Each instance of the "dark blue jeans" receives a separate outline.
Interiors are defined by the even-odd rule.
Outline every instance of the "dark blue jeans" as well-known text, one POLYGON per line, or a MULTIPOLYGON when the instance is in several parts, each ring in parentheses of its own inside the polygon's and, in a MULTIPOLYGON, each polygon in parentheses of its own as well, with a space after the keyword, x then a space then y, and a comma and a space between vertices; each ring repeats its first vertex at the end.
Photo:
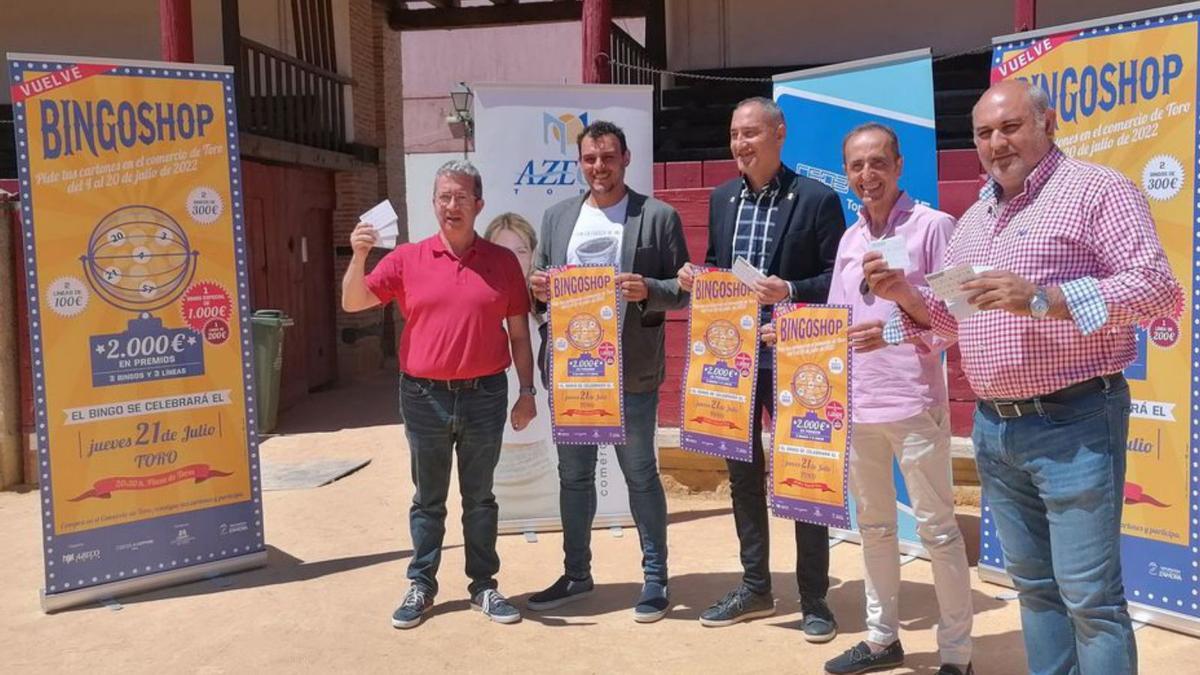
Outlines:
MULTIPOLYGON (((615 446, 617 458, 628 488, 631 512, 636 525, 643 554, 642 563, 645 581, 667 585, 667 511, 665 495, 658 471, 654 442, 658 392, 634 393, 626 391, 624 395, 626 435, 627 444, 615 446)), ((597 445, 559 445, 560 507, 564 536, 565 571, 568 576, 578 579, 590 577, 590 533, 596 510, 595 470, 597 459, 597 445)))
POLYGON ((498 587, 494 578, 500 565, 496 549, 498 508, 493 492, 493 474, 499 458, 504 425, 507 417, 507 378, 504 372, 484 378, 476 389, 450 391, 401 375, 400 401, 410 453, 412 478, 415 488, 410 514, 410 527, 413 551, 407 574, 410 580, 436 593, 438 588, 436 579, 445 531, 446 503, 450 483, 452 455, 456 453, 460 490, 467 576, 471 579, 468 589, 472 596, 483 590, 498 587))
MULTIPOLYGON (((764 369, 758 372, 752 436, 753 462, 727 460, 736 530, 739 540, 744 585, 756 593, 765 593, 771 591, 769 529, 766 483, 767 470, 762 442, 762 416, 764 412, 774 415, 774 399, 772 371, 764 369)), ((828 527, 795 521, 796 575, 803 610, 807 612, 812 603, 825 600, 829 586, 829 552, 828 527)))
POLYGON ((1080 396, 1065 404, 1044 404, 1044 413, 1004 419, 981 403, 975 414, 973 437, 980 477, 989 510, 983 517, 994 517, 1009 575, 1018 591, 1028 667, 1032 674, 1125 675, 1138 672, 1136 646, 1125 599, 1120 560, 1120 533, 1130 399, 1128 385, 1120 384, 1107 390, 1080 396))

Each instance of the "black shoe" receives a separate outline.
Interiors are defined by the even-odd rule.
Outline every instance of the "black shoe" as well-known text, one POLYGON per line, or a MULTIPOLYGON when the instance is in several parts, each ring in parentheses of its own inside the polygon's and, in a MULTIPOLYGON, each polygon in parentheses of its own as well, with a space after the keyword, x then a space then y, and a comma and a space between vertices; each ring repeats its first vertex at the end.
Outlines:
POLYGON ((831 611, 823 599, 802 604, 802 612, 803 616, 801 627, 803 631, 805 640, 811 643, 825 643, 834 639, 837 635, 837 624, 831 611))
POLYGON ((634 609, 634 617, 636 622, 643 623, 655 622, 665 617, 669 608, 669 596, 667 586, 656 582, 648 582, 644 585, 638 602, 634 609))
POLYGON ((869 672, 894 668, 901 666, 904 660, 904 652, 899 640, 896 640, 882 650, 873 654, 867 642, 861 642, 837 657, 826 662, 825 671, 832 675, 844 675, 869 672))
POLYGON ((433 594, 423 586, 414 583, 407 591, 401 604, 395 611, 392 617, 392 626, 399 629, 406 629, 415 627, 420 624, 424 615, 433 607, 433 594))
POLYGON ((728 626, 738 622, 755 618, 771 616, 775 613, 775 604, 774 599, 770 592, 761 594, 755 593, 743 585, 739 586, 727 594, 719 601, 704 611, 700 617, 700 623, 705 626, 712 627, 719 627, 728 626))
POLYGON ((949 664, 943 664, 937 672, 937 675, 974 675, 975 672, 971 663, 967 663, 965 671, 958 666, 949 664))
POLYGON ((528 610, 540 612, 553 609, 588 596, 593 592, 594 584, 591 576, 584 580, 574 580, 563 574, 552 586, 529 597, 527 604, 528 610))

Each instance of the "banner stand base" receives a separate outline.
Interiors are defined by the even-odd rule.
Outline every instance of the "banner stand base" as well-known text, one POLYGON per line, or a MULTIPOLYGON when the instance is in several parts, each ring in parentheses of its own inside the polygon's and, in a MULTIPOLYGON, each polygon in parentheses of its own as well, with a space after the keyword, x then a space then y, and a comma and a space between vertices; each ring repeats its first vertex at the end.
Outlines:
MULTIPOLYGON (((524 534, 528 540, 529 533, 562 531, 561 519, 557 515, 552 517, 517 519, 507 521, 501 520, 498 524, 498 534, 524 534)), ((593 521, 592 530, 598 530, 609 529, 613 527, 633 527, 634 523, 630 514, 597 514, 593 521)))
POLYGON ((247 570, 267 565, 268 553, 264 551, 152 574, 55 594, 47 595, 44 589, 40 590, 40 602, 43 612, 49 614, 69 608, 118 597, 131 595, 161 588, 207 579, 215 575, 247 570))
MULTIPOLYGON (((1167 610, 1142 605, 1130 602, 1128 609, 1136 630, 1138 623, 1147 624, 1194 637, 1200 637, 1200 627, 1193 618, 1167 610)), ((980 580, 990 583, 1012 588, 1013 584, 1007 574, 1001 570, 995 568, 979 565, 977 569, 980 580)))

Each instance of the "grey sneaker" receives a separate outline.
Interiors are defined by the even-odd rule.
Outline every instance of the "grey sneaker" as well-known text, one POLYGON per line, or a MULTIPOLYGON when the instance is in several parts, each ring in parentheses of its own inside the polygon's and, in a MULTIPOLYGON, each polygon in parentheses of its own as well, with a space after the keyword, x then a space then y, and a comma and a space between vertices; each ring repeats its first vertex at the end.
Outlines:
POLYGON ((704 611, 700 617, 700 623, 705 626, 712 627, 722 627, 732 625, 738 622, 755 618, 771 616, 775 613, 775 606, 774 599, 770 592, 761 594, 755 593, 743 585, 739 586, 727 594, 719 601, 704 611))
POLYGON ((861 642, 837 657, 826 662, 824 667, 826 672, 831 675, 849 675, 896 668, 902 665, 904 661, 904 652, 899 640, 895 640, 881 651, 872 654, 870 647, 867 642, 861 642))
POLYGON ((472 609, 481 612, 492 621, 503 624, 518 623, 521 619, 520 611, 495 589, 485 589, 474 596, 471 601, 472 609))
POLYGON ((667 586, 656 582, 646 582, 643 587, 640 598, 634 609, 634 617, 636 622, 643 623, 655 622, 665 617, 669 608, 669 596, 667 586))
POLYGON ((574 580, 563 574, 552 586, 529 597, 526 604, 528 609, 532 611, 540 612, 556 608, 591 595, 594 589, 594 583, 591 577, 583 580, 574 580))
POLYGON ((803 631, 805 640, 811 643, 825 643, 834 639, 837 635, 837 624, 831 611, 824 600, 819 600, 808 603, 802 603, 802 612, 803 616, 801 627, 803 631))
POLYGON ((401 604, 394 612, 392 618, 392 626, 399 629, 407 629, 415 627, 420 624, 425 614, 429 612, 433 605, 433 595, 427 588, 413 583, 407 591, 401 604))

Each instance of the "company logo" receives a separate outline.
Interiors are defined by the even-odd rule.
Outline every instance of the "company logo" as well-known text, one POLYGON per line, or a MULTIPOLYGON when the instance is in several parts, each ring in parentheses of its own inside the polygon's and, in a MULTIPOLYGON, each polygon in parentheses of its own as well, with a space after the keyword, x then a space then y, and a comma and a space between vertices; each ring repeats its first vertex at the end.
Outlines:
POLYGON ((100 560, 101 556, 101 551, 97 548, 92 550, 79 552, 70 552, 62 554, 61 560, 64 565, 69 565, 78 563, 93 562, 100 560))
POLYGON ((579 135, 588 124, 588 114, 584 112, 577 114, 566 113, 557 115, 547 112, 543 112, 542 123, 543 143, 552 147, 556 147, 561 155, 567 156, 569 148, 574 145, 579 135))
POLYGON ((541 157, 528 157, 520 161, 520 168, 513 184, 514 195, 532 189, 544 188, 547 195, 554 195, 565 188, 570 188, 576 193, 583 193, 584 185, 579 170, 579 162, 575 155, 576 139, 589 122, 588 112, 572 113, 558 113, 543 111, 541 115, 541 134, 544 151, 541 157))
POLYGON ((1148 576, 1161 578, 1179 582, 1183 581, 1182 571, 1180 569, 1164 566, 1152 561, 1148 566, 1148 576))
POLYGON ((249 528, 247 522, 243 521, 229 524, 225 523, 221 523, 219 527, 219 532, 220 536, 224 536, 241 532, 246 532, 249 528))
POLYGON ((182 527, 177 529, 175 537, 170 543, 175 546, 183 546, 191 543, 196 538, 190 536, 187 529, 182 527))

